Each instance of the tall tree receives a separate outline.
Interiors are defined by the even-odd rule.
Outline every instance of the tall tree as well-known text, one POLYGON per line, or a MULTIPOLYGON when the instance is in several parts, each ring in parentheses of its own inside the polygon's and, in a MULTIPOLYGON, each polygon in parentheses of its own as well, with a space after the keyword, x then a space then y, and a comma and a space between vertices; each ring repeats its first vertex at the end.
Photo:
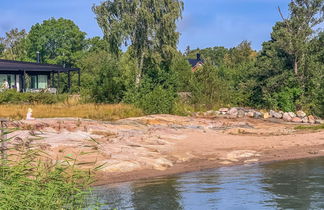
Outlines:
POLYGON ((299 70, 299 66, 304 64, 308 47, 309 41, 315 31, 314 30, 316 26, 323 22, 324 18, 324 0, 292 0, 290 4, 289 3, 290 17, 285 19, 279 7, 280 14, 283 19, 284 27, 277 33, 273 33, 273 36, 278 46, 290 55, 293 63, 293 67, 295 75, 302 74, 299 70))
POLYGON ((112 53, 118 55, 120 52, 123 44, 128 45, 127 43, 130 42, 130 46, 137 61, 136 84, 139 85, 142 77, 144 66, 144 62, 145 58, 154 52, 161 57, 161 62, 167 62, 171 60, 172 53, 176 48, 179 36, 179 34, 176 30, 176 21, 182 16, 183 6, 183 0, 108 0, 97 6, 93 6, 93 10, 97 17, 97 21, 103 32, 109 44, 109 48, 112 53))
POLYGON ((85 33, 81 31, 77 25, 73 21, 61 18, 57 19, 54 18, 44 21, 40 24, 38 23, 32 27, 27 37, 27 54, 29 58, 35 61, 37 60, 36 52, 39 52, 42 63, 43 62, 58 64, 65 64, 69 66, 75 64, 76 60, 76 54, 84 49, 86 43, 85 40, 85 33))
POLYGON ((26 52, 25 51, 25 39, 27 35, 26 31, 24 29, 20 31, 16 28, 6 32, 6 36, 2 38, 0 38, 0 54, 2 58, 12 60, 22 60, 24 57, 26 52))

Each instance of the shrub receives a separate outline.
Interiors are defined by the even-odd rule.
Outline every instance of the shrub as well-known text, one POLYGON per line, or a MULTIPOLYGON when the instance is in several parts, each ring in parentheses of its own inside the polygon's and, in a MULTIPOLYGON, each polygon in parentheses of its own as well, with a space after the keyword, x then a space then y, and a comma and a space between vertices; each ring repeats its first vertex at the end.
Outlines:
POLYGON ((0 95, 0 104, 10 103, 13 104, 53 104, 67 100, 68 96, 69 95, 62 94, 58 95, 47 93, 23 93, 17 92, 14 90, 6 90, 8 91, 1 92, 0 95))
POLYGON ((143 110, 147 114, 168 114, 172 113, 173 108, 175 104, 177 97, 177 93, 171 85, 165 84, 163 85, 154 83, 146 77, 143 81, 140 87, 131 89, 127 92, 124 99, 126 103, 130 103, 143 110))

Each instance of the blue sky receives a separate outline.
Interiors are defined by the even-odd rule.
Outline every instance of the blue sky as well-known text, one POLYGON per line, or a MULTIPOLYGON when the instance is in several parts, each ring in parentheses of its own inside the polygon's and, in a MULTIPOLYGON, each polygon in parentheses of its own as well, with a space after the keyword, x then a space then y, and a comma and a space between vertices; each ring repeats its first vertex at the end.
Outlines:
MULTIPOLYGON (((253 49, 260 50, 262 42, 270 39, 270 33, 275 22, 281 20, 276 7, 280 6, 286 15, 290 0, 184 0, 185 8, 183 18, 178 24, 178 30, 182 33, 179 43, 179 49, 183 51, 188 45, 193 49, 217 46, 234 47, 244 40, 248 40, 252 42, 253 49)), ((13 28, 25 29, 29 30, 32 25, 36 23, 52 17, 58 18, 61 17, 73 20, 82 30, 87 33, 89 37, 98 36, 102 35, 101 31, 96 22, 95 17, 91 10, 92 4, 98 4, 103 0, 0 0, 0 36, 3 36, 5 32, 13 28)))

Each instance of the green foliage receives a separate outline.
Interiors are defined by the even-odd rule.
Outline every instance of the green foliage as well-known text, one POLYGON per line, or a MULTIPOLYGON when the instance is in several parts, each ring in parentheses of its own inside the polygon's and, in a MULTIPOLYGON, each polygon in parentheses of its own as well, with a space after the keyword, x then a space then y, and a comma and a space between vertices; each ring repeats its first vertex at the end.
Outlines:
POLYGON ((216 67, 210 64, 206 63, 201 70, 197 71, 191 78, 190 82, 191 92, 191 103, 202 108, 210 109, 222 106, 231 104, 232 100, 232 93, 228 82, 221 75, 221 71, 216 67))
POLYGON ((147 114, 157 114, 161 113, 168 114, 172 113, 175 104, 177 100, 177 94, 174 88, 170 83, 170 81, 166 81, 161 83, 156 83, 156 81, 152 81, 150 78, 146 77, 138 88, 136 87, 129 89, 125 96, 124 100, 126 103, 130 103, 142 109, 147 114))
POLYGON ((58 95, 47 93, 23 93, 17 92, 14 90, 5 90, 7 91, 0 92, 0 104, 10 103, 15 104, 52 104, 65 101, 68 97, 67 95, 58 95))
POLYGON ((68 67, 73 66, 76 62, 79 55, 84 48, 86 43, 85 40, 85 33, 81 32, 79 28, 73 21, 61 18, 58 19, 53 18, 43 21, 43 23, 33 25, 27 37, 26 46, 27 55, 28 59, 35 61, 37 60, 36 52, 40 53, 41 62, 55 64, 64 64, 68 67))
POLYGON ((96 62, 93 64, 97 64, 98 71, 91 76, 94 77, 94 84, 91 88, 91 95, 95 102, 100 103, 118 103, 122 100, 125 88, 121 75, 121 70, 119 66, 117 61, 106 53, 106 56, 102 57, 96 62))
POLYGON ((130 47, 132 50, 132 57, 137 60, 136 77, 135 79, 137 87, 142 79, 144 69, 146 69, 145 65, 151 58, 161 60, 157 63, 164 65, 164 68, 169 65, 175 51, 179 36, 179 34, 176 30, 176 21, 182 16, 183 4, 182 0, 166 0, 162 1, 142 0, 127 1, 123 0, 114 0, 116 1, 106 0, 99 5, 93 7, 93 10, 96 15, 98 24, 101 28, 108 43, 110 52, 116 55, 119 55, 121 51, 121 46, 130 42, 130 47))
POLYGON ((295 129, 300 130, 314 130, 312 131, 324 130, 324 124, 319 125, 307 126, 299 126, 295 127, 295 129))
POLYGON ((4 59, 13 60, 21 60, 25 58, 25 54, 26 54, 25 50, 26 38, 27 34, 25 30, 24 29, 20 31, 16 28, 17 29, 13 29, 8 32, 6 32, 6 36, 4 38, 0 38, 0 58, 4 59))

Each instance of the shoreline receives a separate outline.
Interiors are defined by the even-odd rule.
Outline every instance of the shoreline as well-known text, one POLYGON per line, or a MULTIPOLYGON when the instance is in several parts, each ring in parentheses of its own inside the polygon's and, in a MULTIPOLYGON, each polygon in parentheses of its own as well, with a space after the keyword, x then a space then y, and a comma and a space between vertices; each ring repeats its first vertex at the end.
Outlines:
POLYGON ((125 182, 203 170, 238 165, 317 157, 324 156, 324 130, 314 131, 294 129, 300 124, 287 123, 273 119, 264 119, 238 118, 232 119, 221 117, 204 118, 175 116, 171 115, 151 115, 137 118, 129 118, 112 122, 108 122, 62 118, 37 119, 33 121, 22 121, 12 124, 12 127, 19 126, 17 131, 11 133, 8 137, 28 140, 33 139, 35 135, 42 139, 31 143, 36 147, 39 147, 55 160, 64 160, 66 156, 75 157, 81 165, 81 169, 89 169, 102 166, 101 171, 96 173, 94 186, 125 182))
POLYGON ((109 185, 114 184, 120 184, 130 182, 136 182, 136 181, 152 179, 162 177, 174 176, 182 174, 215 169, 226 167, 260 164, 270 164, 276 162, 295 160, 308 159, 319 158, 324 157, 324 140, 322 145, 318 145, 307 147, 300 148, 300 147, 291 148, 275 151, 266 151, 268 154, 261 156, 259 161, 248 163, 246 163, 242 160, 225 165, 219 163, 219 160, 196 159, 188 162, 177 164, 170 168, 164 171, 150 170, 142 170, 123 173, 106 173, 100 172, 96 175, 97 181, 91 186, 96 187, 100 187, 109 185))

